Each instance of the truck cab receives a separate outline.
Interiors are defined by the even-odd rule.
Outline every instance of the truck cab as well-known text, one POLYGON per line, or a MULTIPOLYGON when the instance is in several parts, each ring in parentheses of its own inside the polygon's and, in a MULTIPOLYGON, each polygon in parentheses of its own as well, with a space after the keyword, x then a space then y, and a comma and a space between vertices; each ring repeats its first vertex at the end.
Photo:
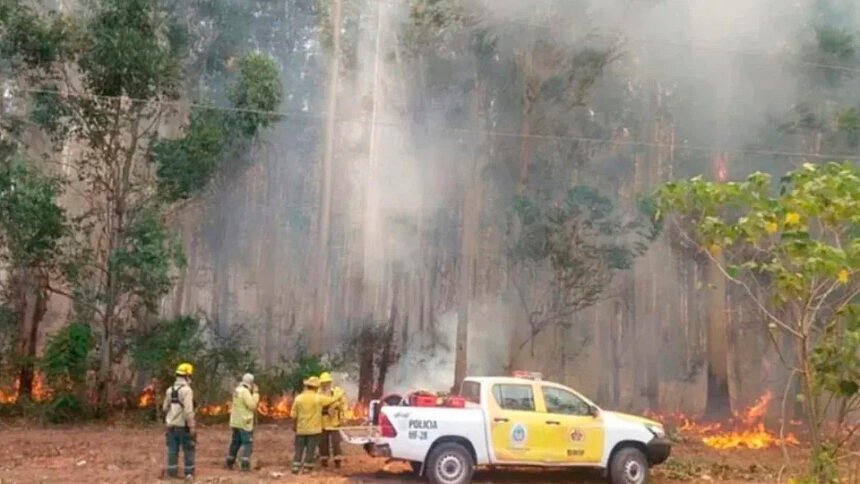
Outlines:
POLYGON ((562 385, 542 380, 540 376, 518 374, 510 377, 475 377, 464 379, 459 396, 466 401, 462 408, 393 406, 376 406, 371 416, 374 420, 373 432, 365 440, 343 431, 346 442, 364 443, 372 454, 411 462, 417 473, 434 483, 459 484, 470 482, 475 466, 587 467, 605 470, 611 483, 637 484, 647 482, 650 467, 662 463, 668 458, 671 446, 661 424, 644 418, 603 410, 578 392, 562 385))

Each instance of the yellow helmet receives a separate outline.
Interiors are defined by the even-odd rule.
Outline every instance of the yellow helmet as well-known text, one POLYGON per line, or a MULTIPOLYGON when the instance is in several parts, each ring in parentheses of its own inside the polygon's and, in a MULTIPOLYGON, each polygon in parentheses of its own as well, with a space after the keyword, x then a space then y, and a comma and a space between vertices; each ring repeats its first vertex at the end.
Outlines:
POLYGON ((333 379, 331 373, 327 372, 323 372, 319 377, 320 384, 329 383, 333 382, 333 379))
POLYGON ((191 376, 193 373, 193 366, 189 363, 182 363, 177 366, 176 372, 176 376, 191 376))
POLYGON ((304 385, 308 387, 314 388, 318 388, 320 385, 320 380, 317 376, 312 376, 304 381, 304 385))

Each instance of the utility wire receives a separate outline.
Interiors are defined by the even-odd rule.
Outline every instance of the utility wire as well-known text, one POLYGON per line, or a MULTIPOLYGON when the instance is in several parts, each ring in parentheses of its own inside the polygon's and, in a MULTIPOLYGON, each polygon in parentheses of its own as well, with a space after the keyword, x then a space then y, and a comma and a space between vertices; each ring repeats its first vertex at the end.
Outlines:
MULTIPOLYGON (((786 151, 775 149, 738 148, 730 149, 715 145, 696 145, 685 143, 663 143, 647 141, 609 139, 566 135, 557 135, 534 133, 526 134, 510 131, 488 130, 460 127, 436 126, 429 128, 430 131, 489 136, 504 138, 529 139, 561 142, 565 141, 569 142, 604 143, 616 145, 652 148, 672 148, 700 152, 712 153, 716 152, 802 158, 825 159, 860 160, 860 155, 852 155, 833 153, 819 153, 786 151)), ((19 88, 17 91, 66 97, 74 97, 88 99, 122 100, 150 104, 180 106, 200 109, 255 114, 282 117, 294 117, 321 120, 328 119, 327 115, 298 112, 272 111, 212 105, 191 102, 139 99, 120 96, 110 96, 87 94, 64 93, 60 91, 35 88, 19 88)), ((411 129, 410 125, 388 121, 379 121, 373 122, 365 118, 335 118, 335 123, 356 124, 366 126, 374 125, 394 128, 411 129)))
MULTIPOLYGON (((614 33, 588 33, 585 37, 596 37, 611 40, 623 39, 636 42, 670 46, 678 48, 716 52, 733 55, 752 57, 762 57, 773 58, 781 56, 780 52, 728 49, 699 42, 689 43, 654 38, 630 36, 622 32, 614 33)), ((851 67, 842 65, 810 61, 783 59, 779 59, 780 63, 805 66, 860 74, 860 67, 851 67)), ((547 30, 551 30, 555 26, 548 24, 542 24, 520 20, 502 19, 502 23, 525 26, 547 30)), ((375 3, 409 7, 410 3, 393 0, 369 0, 375 3)), ((533 0, 522 0, 526 2, 533 0)))

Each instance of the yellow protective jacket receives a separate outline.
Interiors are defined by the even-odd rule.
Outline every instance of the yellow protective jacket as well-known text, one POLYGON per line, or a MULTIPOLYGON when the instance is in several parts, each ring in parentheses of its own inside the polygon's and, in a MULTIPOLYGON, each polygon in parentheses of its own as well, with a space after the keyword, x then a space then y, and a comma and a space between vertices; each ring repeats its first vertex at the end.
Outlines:
POLYGON ((323 413, 322 420, 323 430, 334 430, 342 424, 347 407, 347 401, 344 390, 339 387, 333 386, 328 393, 322 393, 322 394, 333 398, 335 401, 325 408, 323 413))
POLYGON ((168 388, 163 405, 163 410, 165 413, 165 424, 169 427, 182 427, 195 428, 195 414, 193 402, 193 391, 185 378, 178 377, 172 387, 168 388))
POLYGON ((234 390, 230 418, 230 427, 247 431, 253 431, 254 423, 254 417, 260 398, 259 393, 252 393, 250 389, 242 383, 234 390))
POLYGON ((328 396, 322 395, 313 390, 306 389, 296 397, 292 404, 290 416, 295 421, 295 426, 296 434, 301 436, 308 435, 317 435, 322 433, 322 417, 323 409, 335 401, 333 398, 328 396))

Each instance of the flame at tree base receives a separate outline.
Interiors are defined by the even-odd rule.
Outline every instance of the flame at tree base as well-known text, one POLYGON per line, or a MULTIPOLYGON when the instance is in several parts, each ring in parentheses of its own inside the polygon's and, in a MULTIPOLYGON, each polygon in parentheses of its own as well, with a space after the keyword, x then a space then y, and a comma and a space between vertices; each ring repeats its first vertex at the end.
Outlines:
MULTIPOLYGON (((49 401, 52 397, 51 391, 45 385, 43 377, 41 373, 36 373, 34 376, 32 386, 32 400, 36 402, 44 402, 49 401)), ((14 404, 18 402, 20 390, 20 381, 16 379, 15 383, 11 391, 6 391, 0 388, 0 404, 14 404)))
MULTIPOLYGON (((283 395, 273 399, 269 398, 261 399, 258 408, 258 415, 275 420, 285 420, 290 418, 290 412, 292 405, 292 397, 283 395)), ((356 402, 345 410, 343 417, 344 422, 354 422, 366 419, 369 415, 369 404, 364 402, 356 402)), ((197 410, 198 414, 211 417, 229 415, 233 403, 228 401, 220 404, 200 406, 197 410)), ((150 385, 143 390, 138 399, 138 407, 143 408, 155 405, 155 395, 154 386, 150 385)))
POLYGON ((727 423, 700 423, 681 414, 672 414, 663 416, 653 415, 659 420, 674 425, 677 431, 683 434, 696 436, 706 446, 719 450, 728 450, 745 448, 754 450, 771 448, 782 445, 798 445, 799 441, 794 434, 789 433, 781 437, 766 428, 763 421, 772 398, 772 394, 769 390, 763 395, 750 407, 738 413, 727 423))

